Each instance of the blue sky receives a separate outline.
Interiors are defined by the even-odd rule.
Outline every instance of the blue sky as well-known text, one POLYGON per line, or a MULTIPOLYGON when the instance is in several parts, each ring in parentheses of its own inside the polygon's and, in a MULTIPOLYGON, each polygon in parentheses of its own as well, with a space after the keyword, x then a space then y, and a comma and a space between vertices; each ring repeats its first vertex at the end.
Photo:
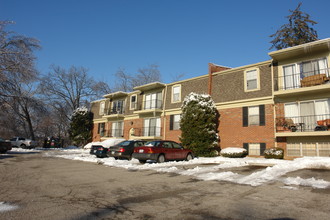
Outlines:
POLYGON ((119 68, 125 68, 127 72, 132 74, 136 73, 138 68, 142 68, 152 64, 158 64, 164 83, 171 82, 177 75, 184 74, 184 79, 207 74, 207 66, 209 62, 231 67, 236 67, 264 61, 269 59, 268 53, 271 45, 269 35, 273 34, 279 27, 287 22, 285 16, 289 15, 289 9, 295 9, 299 2, 303 3, 301 10, 311 15, 312 20, 319 22, 314 28, 318 31, 319 39, 330 37, 329 19, 330 0, 313 0, 308 1, 284 0, 271 1, 265 0, 238 1, 229 0, 102 0, 0 0, 0 20, 11 20, 17 22, 9 28, 24 35, 40 39, 42 49, 36 53, 38 58, 37 67, 41 74, 49 72, 50 65, 55 64, 67 68, 73 65, 89 68, 89 73, 95 80, 101 80, 113 85, 114 81, 114 75, 119 68))

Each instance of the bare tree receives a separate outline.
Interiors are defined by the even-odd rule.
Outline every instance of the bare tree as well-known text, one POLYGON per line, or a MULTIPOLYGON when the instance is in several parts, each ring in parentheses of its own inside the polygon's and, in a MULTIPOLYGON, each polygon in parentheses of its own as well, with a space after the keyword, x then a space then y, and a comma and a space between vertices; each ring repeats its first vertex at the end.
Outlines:
POLYGON ((158 65, 152 64, 145 68, 139 68, 136 75, 127 73, 125 69, 121 68, 117 71, 115 75, 116 79, 116 85, 115 90, 117 91, 121 91, 128 92, 132 91, 134 87, 154 82, 160 82, 161 80, 161 76, 160 72, 158 68, 158 65))
POLYGON ((132 83, 132 81, 134 77, 128 74, 124 68, 119 68, 115 75, 115 76, 117 80, 115 88, 116 92, 117 91, 129 92, 133 90, 132 83))
POLYGON ((35 123, 37 120, 36 116, 44 111, 43 105, 39 99, 34 95, 36 94, 35 85, 38 75, 34 65, 35 58, 33 51, 40 48, 39 41, 33 38, 29 38, 10 31, 6 31, 5 29, 8 24, 12 24, 14 22, 0 21, 0 103, 3 110, 8 114, 6 117, 12 119, 11 123, 15 123, 13 127, 15 132, 24 133, 31 138, 35 140, 35 123))
MULTIPOLYGON (((40 48, 39 42, 37 39, 31 38, 16 34, 15 32, 5 30, 6 26, 13 23, 8 21, 0 21, 0 83, 3 85, 11 82, 12 79, 16 79, 18 78, 23 81, 30 81, 36 78, 37 73, 35 70, 34 63, 35 57, 33 51, 40 48)), ((4 95, 3 91, 0 90, 0 95, 4 95)))
POLYGON ((96 87, 96 82, 92 78, 88 76, 88 70, 83 67, 78 67, 72 66, 67 70, 62 68, 58 66, 51 66, 51 72, 45 76, 41 80, 41 84, 40 88, 42 93, 45 94, 54 107, 60 109, 66 109, 67 115, 71 115, 73 111, 90 100, 94 96, 98 93, 94 90, 96 87))
POLYGON ((88 74, 88 70, 83 67, 77 67, 73 66, 68 69, 66 69, 53 65, 50 72, 41 79, 40 87, 40 91, 44 96, 48 106, 53 112, 55 131, 58 135, 58 136, 67 137, 71 116, 74 111, 79 107, 84 106, 88 106, 91 100, 93 100, 111 91, 107 83, 94 81, 88 74))
POLYGON ((145 68, 142 68, 138 69, 138 74, 134 78, 132 82, 133 87, 139 86, 141 85, 150 83, 155 82, 159 82, 161 81, 161 77, 160 72, 158 69, 158 65, 152 64, 145 68))

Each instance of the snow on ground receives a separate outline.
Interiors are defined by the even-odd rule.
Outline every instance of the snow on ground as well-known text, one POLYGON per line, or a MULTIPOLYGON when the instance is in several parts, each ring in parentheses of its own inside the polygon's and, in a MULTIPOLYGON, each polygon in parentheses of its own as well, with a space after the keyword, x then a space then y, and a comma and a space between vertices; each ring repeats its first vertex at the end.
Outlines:
MULTIPOLYGON (((155 163, 149 162, 145 164, 140 164, 138 160, 134 159, 130 161, 124 160, 115 160, 113 157, 100 159, 95 157, 95 155, 90 155, 89 150, 77 149, 70 147, 66 149, 45 150, 45 156, 55 157, 96 163, 112 167, 124 168, 130 170, 153 170, 157 172, 174 173, 181 175, 186 175, 201 180, 208 180, 225 181, 254 186, 259 186, 266 183, 277 181, 283 182, 286 186, 281 188, 292 189, 297 189, 293 186, 306 186, 314 188, 330 188, 330 182, 320 179, 311 178, 305 179, 299 177, 282 177, 287 173, 303 169, 330 169, 330 158, 324 157, 309 157, 299 158, 292 161, 284 160, 257 158, 246 157, 244 158, 234 158, 218 157, 208 158, 204 157, 196 158, 190 161, 171 162, 161 163, 155 163), (230 171, 230 169, 238 168, 248 166, 265 166, 265 169, 260 169, 247 175, 242 174, 230 171)), ((19 148, 15 148, 11 151, 40 151, 45 149, 25 150, 19 148)))
POLYGON ((0 213, 3 212, 10 211, 14 210, 18 208, 18 206, 9 204, 9 203, 4 202, 0 202, 0 213))

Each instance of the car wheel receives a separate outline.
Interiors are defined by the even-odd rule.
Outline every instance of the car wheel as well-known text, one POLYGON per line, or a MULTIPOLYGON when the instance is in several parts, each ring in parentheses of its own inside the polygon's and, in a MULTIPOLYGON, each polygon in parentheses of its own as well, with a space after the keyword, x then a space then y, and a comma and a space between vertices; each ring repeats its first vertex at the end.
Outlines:
POLYGON ((146 160, 139 160, 139 162, 143 164, 146 163, 146 160))
POLYGON ((186 161, 192 160, 193 158, 192 154, 189 153, 186 157, 186 161))
POLYGON ((157 162, 160 163, 166 162, 165 161, 165 156, 162 154, 158 156, 157 162))
POLYGON ((25 149, 27 147, 25 146, 27 145, 23 144, 22 143, 21 148, 25 149))

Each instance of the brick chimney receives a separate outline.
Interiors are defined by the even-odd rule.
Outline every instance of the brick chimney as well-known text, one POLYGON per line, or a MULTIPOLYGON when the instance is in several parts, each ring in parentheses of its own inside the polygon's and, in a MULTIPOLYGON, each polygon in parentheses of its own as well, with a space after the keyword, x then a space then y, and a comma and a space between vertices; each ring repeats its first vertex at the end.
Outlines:
POLYGON ((209 77, 208 84, 208 94, 211 95, 212 95, 212 85, 213 73, 218 72, 219 72, 230 69, 232 68, 217 65, 212 63, 208 63, 208 73, 209 77))

